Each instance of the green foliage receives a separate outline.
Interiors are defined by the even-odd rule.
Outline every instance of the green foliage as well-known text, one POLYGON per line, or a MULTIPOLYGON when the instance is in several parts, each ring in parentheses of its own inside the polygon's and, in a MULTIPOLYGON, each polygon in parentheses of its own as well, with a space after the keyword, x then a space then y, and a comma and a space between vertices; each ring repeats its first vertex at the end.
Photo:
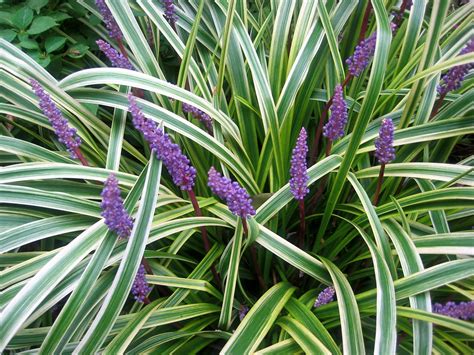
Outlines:
POLYGON ((474 172, 472 150, 474 89, 471 69, 460 89, 450 92, 441 102, 436 90, 441 74, 458 65, 474 62, 474 53, 458 54, 472 37, 472 3, 461 6, 444 1, 417 1, 401 15, 399 1, 372 0, 365 37, 377 32, 375 55, 360 77, 349 78, 343 92, 350 112, 344 136, 327 149, 329 142, 323 136, 307 170, 310 191, 303 205, 306 230, 302 247, 298 242, 301 212, 288 184, 292 149, 302 126, 307 129, 310 148, 335 86, 347 78, 346 58, 355 51, 368 1, 265 1, 261 0, 175 1, 178 19, 175 29, 164 17, 162 1, 106 1, 124 36, 122 43, 110 39, 94 1, 25 0, 0 3, 0 267, 0 351, 7 353, 208 353, 243 354, 292 353, 419 354, 472 352, 472 322, 432 313, 433 302, 473 301, 473 258, 474 172), (127 94, 132 91, 146 117, 164 127, 198 171, 194 192, 203 215, 197 214, 189 193, 180 190, 130 120, 127 94), (38 80, 82 139, 81 151, 89 165, 83 165, 68 155, 39 106, 28 79, 38 80), (100 213, 102 184, 113 171, 118 179, 125 207, 135 220, 130 239, 120 239, 106 227, 100 213), (211 166, 240 183, 252 197, 257 214, 243 223, 207 187, 207 172, 211 166), (373 154, 380 125, 383 118, 391 118, 396 126, 394 141, 396 159, 386 165, 378 204, 373 204, 380 168, 373 154), (145 258, 147 265, 146 281, 153 287, 147 304, 137 303, 129 293, 137 270, 145 258), (136 70, 114 69, 94 41, 103 39, 127 55, 136 70), (192 115, 183 113, 182 103, 193 105, 213 118, 212 133, 192 115), (328 286, 335 287, 335 301, 315 308, 315 298, 328 286), (211 248, 204 247, 201 238, 206 230, 211 248), (392 32, 391 21, 398 21, 398 28, 392 32))

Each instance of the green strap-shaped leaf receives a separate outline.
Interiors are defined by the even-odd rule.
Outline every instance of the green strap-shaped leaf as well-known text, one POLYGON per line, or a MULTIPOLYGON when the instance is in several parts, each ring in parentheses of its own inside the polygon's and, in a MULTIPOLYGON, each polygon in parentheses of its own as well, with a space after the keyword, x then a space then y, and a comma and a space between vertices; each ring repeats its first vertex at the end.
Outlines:
POLYGON ((339 311, 342 332, 343 352, 345 354, 364 354, 365 352, 364 340, 358 305, 354 296, 354 294, 348 281, 342 272, 330 261, 320 256, 321 261, 326 267, 329 272, 334 283, 334 287, 336 291, 337 299, 337 304, 339 311))
POLYGON ((268 290, 254 305, 250 310, 221 351, 221 354, 246 354, 255 351, 265 336, 273 325, 280 312, 295 290, 289 283, 284 282, 280 282, 268 290))
POLYGON ((141 261, 149 234, 155 210, 156 202, 160 183, 161 171, 161 162, 152 155, 148 169, 139 209, 135 220, 133 229, 114 281, 97 316, 76 350, 79 352, 94 353, 99 349, 109 333, 127 298, 141 261))

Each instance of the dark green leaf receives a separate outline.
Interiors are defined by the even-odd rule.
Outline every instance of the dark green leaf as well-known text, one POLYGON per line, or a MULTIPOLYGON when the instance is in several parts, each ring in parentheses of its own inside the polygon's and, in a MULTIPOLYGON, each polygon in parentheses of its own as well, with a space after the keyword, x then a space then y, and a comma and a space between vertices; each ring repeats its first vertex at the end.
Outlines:
POLYGON ((14 30, 8 29, 3 29, 5 30, 0 30, 0 38, 2 38, 7 41, 10 42, 14 40, 17 34, 14 30))
POLYGON ((30 8, 26 7, 22 8, 20 8, 13 16, 12 21, 13 25, 19 29, 22 30, 26 29, 33 19, 33 12, 30 8))
POLYGON ((39 14, 39 13, 41 9, 42 8, 48 4, 48 0, 28 0, 27 3, 28 7, 29 7, 34 10, 39 14))
POLYGON ((47 53, 50 53, 59 49, 63 46, 66 41, 66 38, 61 36, 51 36, 46 39, 45 44, 45 49, 47 53))
POLYGON ((55 20, 51 17, 47 16, 41 16, 34 19, 32 24, 28 30, 27 32, 32 35, 34 35, 42 33, 56 26, 57 24, 55 20))
POLYGON ((31 39, 28 39, 24 40, 19 43, 21 47, 28 49, 39 49, 39 45, 38 44, 35 40, 31 39))

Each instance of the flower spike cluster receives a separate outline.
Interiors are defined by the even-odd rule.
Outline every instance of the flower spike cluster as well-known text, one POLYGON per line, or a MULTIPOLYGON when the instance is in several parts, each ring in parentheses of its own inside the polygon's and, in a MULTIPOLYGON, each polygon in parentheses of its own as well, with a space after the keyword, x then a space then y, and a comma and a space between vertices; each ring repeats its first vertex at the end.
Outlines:
POLYGON ((392 120, 388 118, 382 120, 382 122, 379 133, 379 137, 375 141, 375 155, 380 163, 381 164, 386 164, 395 159, 395 148, 393 147, 394 135, 394 126, 392 120))
POLYGON ((102 198, 101 207, 102 211, 101 215, 105 218, 105 223, 111 231, 115 232, 121 238, 129 238, 133 226, 133 222, 123 205, 123 201, 120 196, 120 190, 118 184, 118 180, 112 173, 106 180, 101 194, 102 198))
POLYGON ((347 109, 347 105, 344 99, 342 86, 338 84, 335 88, 332 105, 331 106, 331 114, 329 119, 327 123, 323 129, 323 135, 332 141, 336 140, 344 135, 344 129, 347 122, 348 116, 347 109))
POLYGON ((99 48, 107 57, 111 62, 114 67, 119 68, 127 69, 131 70, 135 70, 135 69, 128 59, 123 55, 117 51, 108 43, 102 40, 97 40, 96 42, 99 48))
POLYGON ((47 92, 43 88, 38 81, 31 79, 30 82, 32 88, 39 100, 39 105, 44 115, 47 117, 51 124, 59 141, 66 146, 71 158, 76 159, 78 158, 77 152, 81 143, 81 139, 76 133, 76 129, 69 126, 68 121, 62 114, 47 92))
POLYGON ((151 120, 146 119, 136 102, 135 97, 129 93, 129 111, 131 112, 135 128, 143 134, 145 139, 149 144, 151 149, 156 155, 158 159, 163 161, 163 163, 172 177, 174 183, 183 190, 189 191, 193 189, 196 176, 196 169, 191 165, 189 160, 182 152, 179 146, 173 142, 169 136, 151 120))
POLYGON ((292 155, 290 172, 291 178, 289 182, 291 191, 296 200, 304 200, 304 198, 309 191, 308 185, 307 162, 306 157, 308 152, 307 141, 307 134, 304 128, 302 128, 298 137, 295 148, 293 150, 292 155))
POLYGON ((358 77, 364 70, 367 67, 375 52, 376 38, 376 32, 369 37, 363 40, 357 45, 355 50, 352 56, 347 59, 346 62, 349 71, 353 76, 358 77))
POLYGON ((194 106, 183 102, 182 107, 183 112, 188 113, 190 113, 193 117, 197 119, 205 125, 206 129, 210 132, 212 132, 212 120, 210 116, 201 110, 194 106))
POLYGON ((172 0, 163 0, 164 7, 165 9, 164 14, 165 18, 172 27, 174 27, 177 20, 176 11, 174 5, 174 1, 172 0))
POLYGON ((226 201, 230 211, 235 215, 244 219, 255 214, 255 210, 252 205, 252 201, 246 190, 237 183, 232 181, 218 172, 212 166, 208 173, 208 185, 211 189, 211 191, 222 199, 226 201))
POLYGON ((122 31, 121 31, 110 10, 107 5, 106 6, 105 0, 97 0, 95 1, 97 8, 102 16, 110 37, 116 40, 121 40, 123 37, 122 31))
POLYGON ((468 302, 461 302, 457 304, 454 302, 448 302, 444 304, 437 303, 433 304, 433 312, 439 314, 447 316, 458 319, 469 320, 474 319, 474 301, 470 301, 468 302))
POLYGON ((144 302, 147 295, 151 290, 151 288, 147 282, 145 276, 146 272, 145 268, 143 264, 140 264, 140 266, 135 277, 131 292, 132 292, 136 301, 142 303, 144 302))
POLYGON ((321 292, 320 293, 315 301, 314 306, 316 308, 326 304, 333 301, 336 292, 334 288, 335 287, 330 286, 326 288, 321 292))
MULTIPOLYGON (((465 77, 469 71, 474 68, 474 63, 466 63, 468 64, 461 65, 451 68, 448 72, 443 75, 437 88, 438 93, 441 95, 445 95, 451 91, 456 90, 460 88, 465 77)), ((460 53, 460 55, 466 54, 470 53, 474 51, 474 39, 471 39, 468 43, 466 47, 464 47, 460 53)))

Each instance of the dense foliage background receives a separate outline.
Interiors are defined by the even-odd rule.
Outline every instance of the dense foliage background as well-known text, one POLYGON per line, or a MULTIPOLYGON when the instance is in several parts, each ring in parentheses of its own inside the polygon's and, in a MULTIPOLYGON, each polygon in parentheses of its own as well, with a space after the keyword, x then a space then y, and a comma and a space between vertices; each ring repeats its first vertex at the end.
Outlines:
POLYGON ((94 1, 2 1, 0 8, 0 301, 1 312, 0 349, 8 353, 145 353, 373 353, 472 353, 474 245, 473 71, 474 53, 463 51, 473 38, 473 4, 455 1, 301 0, 185 0, 171 1, 105 1, 124 38, 111 38, 94 1), (176 186, 168 162, 152 153, 149 145, 129 113, 129 91, 148 119, 163 127, 196 169, 196 182, 192 193, 176 186), (129 238, 120 238, 104 224, 101 212, 103 182, 114 172, 134 226, 129 238), (81 138, 81 160, 72 158, 56 135, 31 86, 31 78, 39 83, 81 138), (241 185, 252 198, 255 215, 239 219, 208 186, 208 172, 211 166, 241 185), (302 128, 308 133, 308 194, 301 204, 294 199, 289 185, 292 151, 302 128), (348 115, 344 136, 331 142, 318 134, 329 116, 335 86, 342 83, 348 115), (394 121, 396 158, 385 165, 380 196, 374 201, 381 168, 373 153, 382 120, 394 121), (364 38, 373 38, 374 50, 360 76, 349 75, 346 61, 364 38), (437 88, 446 72, 462 65, 467 69, 461 87, 440 96, 437 88), (135 70, 114 67, 95 42, 102 38, 127 57, 135 70), (152 288, 143 304, 130 293, 141 263, 146 269, 146 280, 152 288), (461 313, 439 311, 448 300, 464 307, 461 313), (314 306, 320 292, 336 291, 327 304, 314 306), (212 118, 212 127, 206 126, 203 115, 212 118), (200 240, 207 233, 210 249, 200 240))

